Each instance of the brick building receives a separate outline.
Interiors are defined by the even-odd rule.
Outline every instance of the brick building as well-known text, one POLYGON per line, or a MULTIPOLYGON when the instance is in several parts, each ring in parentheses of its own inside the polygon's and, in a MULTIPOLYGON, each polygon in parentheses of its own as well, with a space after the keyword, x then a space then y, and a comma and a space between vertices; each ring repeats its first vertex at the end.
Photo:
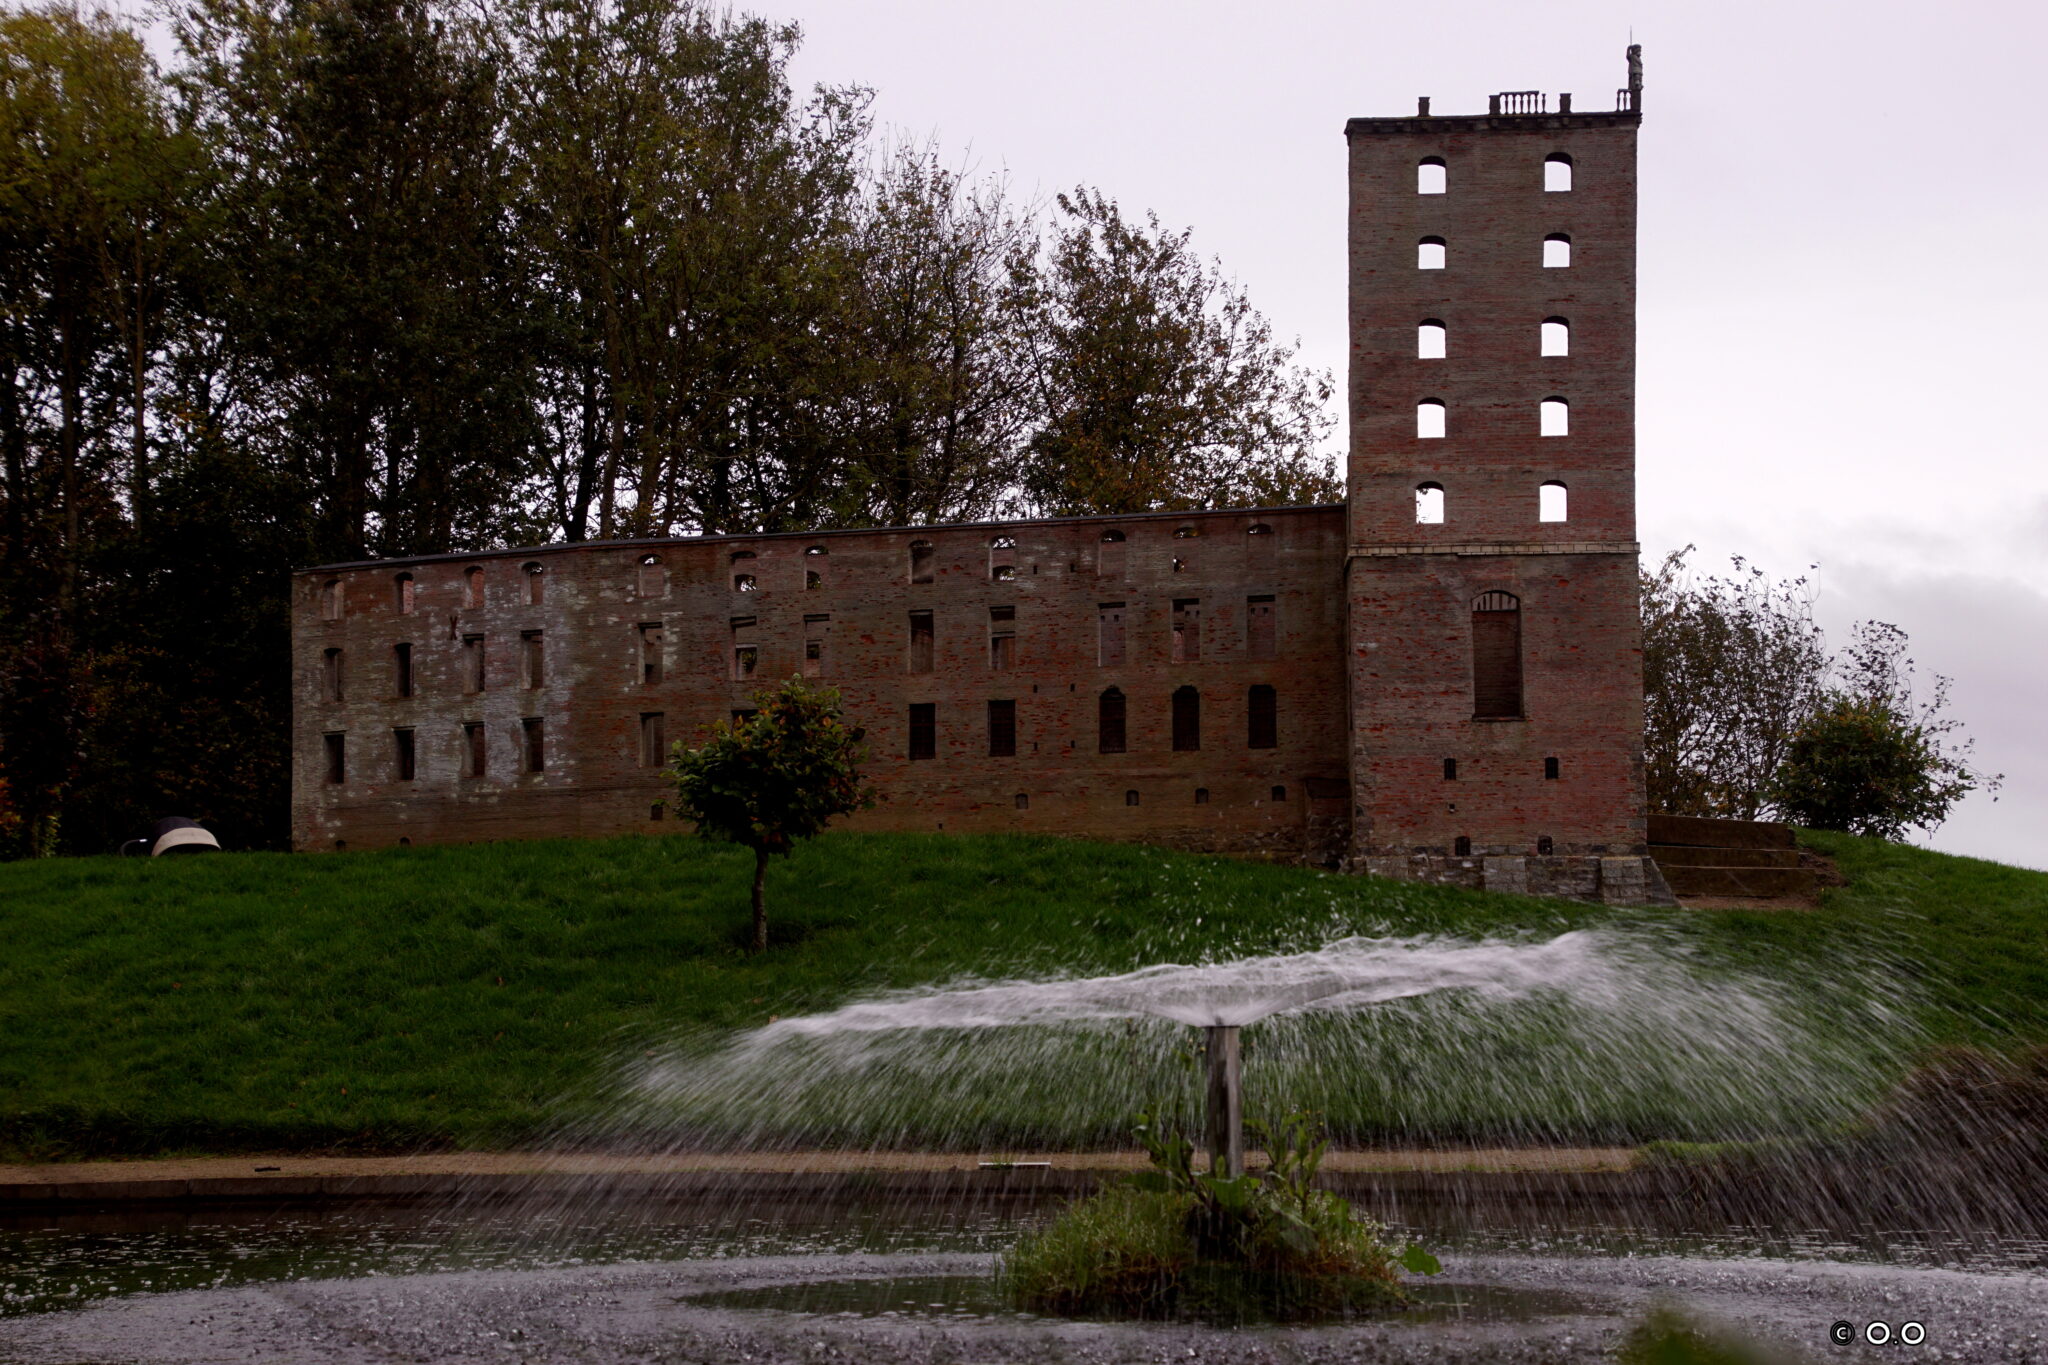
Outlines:
POLYGON ((858 531, 586 544, 309 568, 294 583, 294 844, 302 848, 662 830, 666 746, 747 707, 756 688, 798 673, 832 683, 869 736, 882 804, 855 827, 1078 834, 1311 858, 1374 873, 1635 902, 1668 896, 1646 855, 1633 449, 1635 146, 1641 90, 1635 51, 1615 112, 1575 112, 1532 92, 1496 96, 1487 115, 1353 119, 1348 125, 1352 430, 1345 504, 858 531))

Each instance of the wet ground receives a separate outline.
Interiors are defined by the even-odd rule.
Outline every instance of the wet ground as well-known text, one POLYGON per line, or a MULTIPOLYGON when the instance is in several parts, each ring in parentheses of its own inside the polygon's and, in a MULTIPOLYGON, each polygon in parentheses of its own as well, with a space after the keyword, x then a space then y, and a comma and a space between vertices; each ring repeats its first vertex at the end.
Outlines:
POLYGON ((25 1365, 458 1362, 887 1362, 892 1365, 1046 1362, 1603 1361, 1654 1309, 1671 1304, 1698 1323, 1806 1360, 2048 1362, 2048 1243, 1904 1230, 1653 1225, 1654 1220, 1569 1221, 1550 1211, 1439 1209, 1399 1229, 1441 1252, 1447 1273, 1423 1284, 1421 1308, 1398 1317, 1316 1327, 1231 1329, 1039 1320, 1007 1309, 990 1282, 994 1254, 1050 1205, 956 1208, 797 1200, 724 1205, 590 1203, 237 1206, 22 1213, 0 1218, 0 1361, 25 1365), (1851 1345, 1829 1340, 1836 1323, 1848 1323, 1851 1345))

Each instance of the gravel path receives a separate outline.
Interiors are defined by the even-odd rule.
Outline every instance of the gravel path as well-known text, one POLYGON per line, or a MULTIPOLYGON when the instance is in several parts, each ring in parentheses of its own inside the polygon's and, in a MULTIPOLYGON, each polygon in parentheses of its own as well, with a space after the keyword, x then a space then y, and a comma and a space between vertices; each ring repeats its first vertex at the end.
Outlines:
POLYGON ((1569 1292, 1581 1311, 1517 1322, 1465 1323, 1371 1322, 1321 1328, 1214 1330, 1175 1326, 1056 1323, 1003 1316, 927 1319, 838 1316, 708 1307, 685 1302, 690 1295, 791 1282, 987 1273, 989 1257, 957 1254, 754 1258, 301 1282, 238 1289, 134 1296, 65 1312, 0 1319, 0 1360, 36 1365, 352 1365, 523 1363, 574 1365, 826 1365, 830 1362, 884 1362, 888 1365, 1167 1365, 1167 1361, 1247 1365, 1337 1365, 1354 1362, 1574 1362, 1606 1360, 1631 1327, 1656 1305, 1670 1303, 1696 1319, 1803 1359, 1852 1362, 1929 1361, 2048 1365, 2048 1278, 1802 1262, 1504 1257, 1461 1257, 1447 1268, 1446 1282, 1569 1292), (1896 1331, 1910 1320, 1925 1325, 1924 1345, 1833 1345, 1826 1334, 1837 1319, 1863 1327, 1881 1318, 1896 1331))

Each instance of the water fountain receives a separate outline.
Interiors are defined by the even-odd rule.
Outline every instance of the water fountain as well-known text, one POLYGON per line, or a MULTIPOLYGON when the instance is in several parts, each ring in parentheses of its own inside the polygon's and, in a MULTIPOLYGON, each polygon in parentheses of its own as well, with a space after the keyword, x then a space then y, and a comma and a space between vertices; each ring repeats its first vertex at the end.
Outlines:
MULTIPOLYGON (((1538 1142, 1648 1112, 1698 1114, 1703 1136, 1827 1128, 1871 1103, 1912 1032, 1900 999, 1858 979, 1814 1009, 1823 987, 1712 970, 1657 934, 1602 930, 1520 940, 1345 938, 1314 950, 1094 975, 975 981, 882 994, 720 1038, 685 1038, 628 1068, 624 1099, 578 1139, 632 1137, 649 1150, 833 1144, 856 1151, 926 1140, 984 1151, 983 1138, 1093 1122, 1113 1134, 1147 1086, 1198 1093, 1210 1170, 1227 1177, 1244 1171, 1246 1104, 1311 1104, 1356 1127, 1377 1113, 1356 1092, 1441 1124, 1474 1085, 1512 1112, 1529 1095, 1570 1097, 1572 1128, 1526 1130, 1538 1142), (1200 1040, 1196 1086, 1180 1060, 1200 1040)), ((802 1171, 792 1176, 784 1223, 763 1225, 758 1184, 720 1205, 730 1232, 712 1226, 709 1186, 570 1208, 457 1211, 455 1228, 504 1220, 503 1256, 435 1259, 436 1232, 382 1223, 340 1278, 300 1278, 280 1287, 187 1277, 184 1292, 142 1294, 79 1311, 0 1316, 0 1355, 26 1362, 110 1358, 171 1362, 284 1358, 317 1347, 325 1359, 366 1361, 431 1340, 439 1360, 713 1358, 927 1361, 1041 1359, 1050 1346, 1101 1361, 1241 1359, 1244 1338, 1201 1325, 1048 1324, 1013 1312, 989 1292, 992 1253, 1011 1239, 1013 1215, 989 1205, 954 1228, 850 1235, 848 1185, 802 1171), (582 1229, 557 1242, 519 1240, 544 1219, 582 1229), (601 1213, 634 1234, 592 1234, 601 1213)), ((1662 1301, 1740 1334, 1842 1359, 1894 1359, 1909 1324, 1949 1360, 2011 1361, 2013 1341, 2048 1341, 2042 1230, 2005 1229, 1996 1245, 1923 1239, 1879 1257, 1839 1238, 1816 1242, 1793 1228, 1731 1228, 1714 1207, 1673 1200, 1653 1172, 1624 1172, 1601 1184, 1596 1204, 1534 1203, 1571 1194, 1571 1181, 1443 1177, 1455 1198, 1435 1206, 1413 1192, 1379 1208, 1443 1251, 1448 1281, 1422 1311, 1285 1336, 1298 1359, 1603 1360, 1662 1301), (1838 1322, 1859 1344, 1833 1345, 1838 1322)))

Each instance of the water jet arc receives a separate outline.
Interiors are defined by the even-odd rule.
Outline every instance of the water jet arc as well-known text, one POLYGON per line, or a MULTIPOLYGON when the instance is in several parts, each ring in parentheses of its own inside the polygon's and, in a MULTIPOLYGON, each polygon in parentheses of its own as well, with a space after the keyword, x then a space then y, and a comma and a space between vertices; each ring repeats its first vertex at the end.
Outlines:
POLYGON ((1207 1113, 1206 1135, 1211 1175, 1233 1179, 1243 1174, 1244 1160, 1240 1025, 1208 1025, 1206 1029, 1207 1113))

